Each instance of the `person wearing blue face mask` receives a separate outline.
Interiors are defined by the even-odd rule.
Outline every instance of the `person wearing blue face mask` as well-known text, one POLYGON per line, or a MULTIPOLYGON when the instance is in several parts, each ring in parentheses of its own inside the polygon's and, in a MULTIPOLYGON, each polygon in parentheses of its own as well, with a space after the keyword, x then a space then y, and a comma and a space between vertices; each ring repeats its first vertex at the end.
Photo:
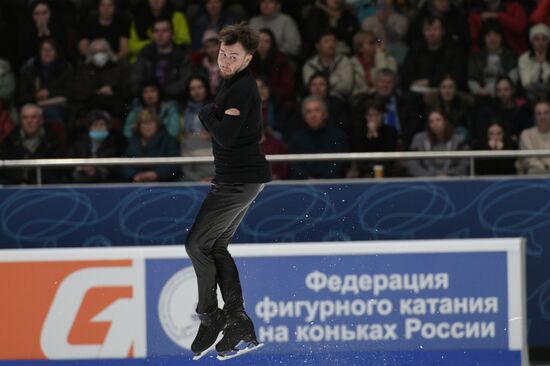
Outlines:
MULTIPOLYGON (((111 130, 111 118, 109 114, 102 110, 96 109, 90 111, 86 116, 86 124, 88 127, 88 133, 80 138, 70 151, 69 156, 73 158, 93 158, 120 157, 125 148, 124 144, 124 140, 120 134, 111 130)), ((71 175, 72 180, 77 183, 90 183, 109 182, 116 181, 118 176, 116 167, 95 166, 89 165, 82 165, 74 168, 71 175)))

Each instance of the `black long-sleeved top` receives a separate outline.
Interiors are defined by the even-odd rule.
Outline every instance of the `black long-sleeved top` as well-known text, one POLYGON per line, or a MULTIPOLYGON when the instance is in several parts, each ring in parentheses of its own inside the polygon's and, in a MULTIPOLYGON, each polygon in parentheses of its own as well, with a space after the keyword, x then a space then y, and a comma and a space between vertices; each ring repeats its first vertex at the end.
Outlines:
POLYGON ((261 138, 262 130, 261 101, 255 80, 247 67, 229 79, 224 81, 219 90, 214 103, 206 105, 199 113, 199 117, 203 124, 212 135, 213 149, 216 173, 214 180, 219 182, 230 183, 265 183, 271 181, 271 169, 264 155, 261 151, 259 142, 261 138), (225 114, 226 109, 234 108, 240 111, 240 115, 236 116, 225 114))

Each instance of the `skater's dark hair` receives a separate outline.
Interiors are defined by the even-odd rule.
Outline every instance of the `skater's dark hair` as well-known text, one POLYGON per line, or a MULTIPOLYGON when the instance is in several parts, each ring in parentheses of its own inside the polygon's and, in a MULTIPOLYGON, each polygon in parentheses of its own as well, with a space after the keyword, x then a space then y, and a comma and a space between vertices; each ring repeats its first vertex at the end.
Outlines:
POLYGON ((226 45, 233 45, 240 42, 247 53, 252 54, 256 51, 259 41, 259 33, 255 30, 251 29, 246 22, 240 22, 242 23, 226 26, 220 31, 219 38, 222 43, 226 45))

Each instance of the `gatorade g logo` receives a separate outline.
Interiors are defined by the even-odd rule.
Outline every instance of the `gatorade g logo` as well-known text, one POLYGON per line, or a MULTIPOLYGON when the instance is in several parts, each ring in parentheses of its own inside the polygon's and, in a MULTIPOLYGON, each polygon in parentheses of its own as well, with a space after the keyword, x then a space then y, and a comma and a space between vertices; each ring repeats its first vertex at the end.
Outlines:
MULTIPOLYGON (((16 339, 7 340, 8 344, 13 343, 14 348, 7 347, 0 351, 0 359, 78 359, 144 357, 146 352, 145 339, 145 319, 143 262, 139 260, 97 260, 93 261, 38 262, 0 264, 0 275, 11 272, 12 278, 22 278, 18 286, 12 286, 19 300, 14 316, 14 320, 7 319, 8 328, 6 334, 16 339)), ((9 285, 0 283, 0 290, 9 285)))

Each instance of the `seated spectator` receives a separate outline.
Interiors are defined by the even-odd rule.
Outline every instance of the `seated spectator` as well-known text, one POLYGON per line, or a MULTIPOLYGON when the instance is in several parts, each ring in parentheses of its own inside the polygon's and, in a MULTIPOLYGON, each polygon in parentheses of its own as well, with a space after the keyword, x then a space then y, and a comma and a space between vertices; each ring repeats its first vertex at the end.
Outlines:
POLYGON ((364 18, 360 27, 365 31, 371 31, 381 42, 387 46, 388 52, 400 63, 402 62, 407 49, 403 41, 408 29, 409 23, 407 17, 397 12, 395 8, 395 0, 377 0, 373 14, 364 18))
MULTIPOLYGON (((180 137, 181 152, 183 156, 212 156, 212 148, 211 135, 202 124, 198 116, 199 111, 209 102, 213 99, 209 92, 207 80, 199 76, 193 76, 189 81, 186 90, 186 103, 183 109, 183 114, 180 137)), ((183 164, 183 175, 186 180, 199 181, 209 181, 215 176, 214 164, 183 164)))
MULTIPOLYGON (((523 150, 540 149, 550 149, 550 102, 546 100, 542 100, 535 103, 534 108, 534 114, 535 126, 524 130, 520 135, 519 148, 523 150)), ((540 156, 520 159, 520 173, 531 174, 546 174, 550 173, 550 157, 546 156, 540 156)))
POLYGON ((454 42, 460 49, 465 51, 469 49, 470 45, 470 36, 468 32, 468 18, 462 7, 452 0, 428 0, 423 3, 418 12, 413 18, 407 36, 408 43, 411 44, 418 40, 422 39, 423 25, 424 20, 428 17, 439 17, 445 26, 445 33, 446 41, 454 42))
MULTIPOLYGON (((353 134, 352 145, 353 152, 387 152, 396 151, 398 146, 398 138, 397 131, 393 128, 385 124, 383 120, 386 109, 384 105, 377 101, 372 101, 367 104, 365 116, 355 124, 361 128, 353 134)), ((358 161, 353 161, 350 168, 347 173, 347 178, 368 177, 374 177, 374 165, 382 165, 384 168, 385 175, 391 175, 390 171, 393 169, 393 161, 383 161, 362 160, 358 161)))
POLYGON ((530 23, 533 24, 543 23, 550 27, 550 0, 538 0, 535 7, 532 11, 529 18, 530 23))
POLYGON ((219 32, 224 27, 236 23, 236 22, 224 9, 224 0, 202 0, 201 4, 203 5, 201 11, 198 15, 196 20, 193 22, 192 31, 192 46, 193 50, 198 50, 202 48, 204 44, 204 36, 207 31, 219 32))
POLYGON ((493 120, 498 120, 503 124, 513 140, 517 142, 520 134, 525 128, 532 126, 532 120, 530 107, 525 98, 516 95, 515 86, 513 80, 507 76, 500 76, 495 83, 495 96, 490 99, 489 102, 481 104, 476 109, 473 132, 475 136, 479 137, 483 136, 488 127, 487 122, 493 120))
POLYGON ((70 89, 72 84, 73 70, 71 65, 65 61, 60 53, 57 42, 53 38, 48 38, 41 41, 38 51, 38 55, 25 64, 21 71, 20 79, 18 85, 18 101, 20 105, 34 103, 43 109, 43 116, 46 121, 52 120, 61 121, 65 120, 66 105, 70 94, 70 89))
POLYGON ((260 10, 260 15, 252 17, 250 21, 250 26, 254 29, 258 30, 263 29, 267 29, 271 31, 271 37, 275 39, 280 51, 289 56, 297 57, 299 53, 302 45, 301 36, 297 26, 293 19, 288 15, 281 11, 281 0, 260 0, 259 4, 260 10))
POLYGON ((438 90, 426 93, 424 96, 424 103, 428 111, 433 110, 440 110, 444 112, 450 123, 454 124, 455 132, 462 134, 468 142, 471 137, 470 111, 474 105, 474 100, 472 96, 466 93, 459 91, 457 87, 456 82, 450 75, 445 75, 440 82, 438 90))
POLYGON ((548 48, 550 39, 550 28, 542 23, 531 27, 529 34, 530 44, 529 50, 522 54, 519 58, 518 63, 520 79, 522 86, 527 92, 531 99, 535 99, 545 97, 549 90, 547 83, 548 83, 550 74, 550 52, 548 48))
MULTIPOLYGON (((42 112, 41 108, 33 104, 27 104, 22 107, 20 115, 20 125, 9 134, 0 146, 0 160, 4 159, 9 160, 32 159, 47 158, 61 158, 61 150, 59 142, 49 127, 43 123, 42 112)), ((37 184, 36 168, 32 167, 31 168, 11 169, 7 169, 3 172, 4 182, 8 184, 37 184)), ((41 172, 41 183, 57 183, 61 181, 61 174, 53 168, 43 168, 41 172)))
POLYGON ((295 129, 295 126, 292 126, 292 117, 296 117, 293 114, 293 108, 280 100, 277 96, 272 93, 268 83, 264 77, 259 76, 255 78, 261 100, 262 113, 264 128, 270 129, 270 132, 275 138, 280 139, 288 140, 295 129))
POLYGON ((286 102, 294 104, 296 100, 294 80, 294 73, 286 55, 279 51, 277 43, 272 32, 266 28, 259 31, 259 42, 257 50, 254 54, 250 66, 252 73, 256 76, 263 76, 269 81, 269 85, 273 93, 286 102))
MULTIPOLYGON (((476 150, 491 150, 495 151, 506 150, 517 150, 517 144, 509 137, 504 124, 497 121, 493 121, 488 124, 487 131, 481 139, 474 143, 473 148, 476 150)), ((516 175, 515 158, 499 158, 495 159, 485 158, 477 158, 475 161, 475 175, 516 175)))
MULTIPOLYGON (((346 135, 342 130, 328 122, 328 112, 323 99, 319 97, 312 96, 305 99, 302 103, 302 112, 306 127, 299 130, 294 133, 289 144, 289 153, 293 154, 350 152, 349 146, 346 135)), ((343 162, 329 162, 298 162, 290 164, 289 179, 342 178, 345 176, 345 172, 347 168, 347 163, 343 162)))
POLYGON ((306 56, 309 56, 313 50, 307 48, 318 41, 320 37, 330 32, 334 33, 336 40, 339 41, 338 47, 342 53, 350 54, 353 46, 353 36, 359 29, 357 18, 344 6, 344 0, 320 0, 315 1, 313 9, 309 13, 305 21, 305 28, 304 41, 306 56))
POLYGON ((10 133, 14 127, 14 114, 12 114, 12 101, 15 90, 15 77, 10 64, 7 60, 0 59, 0 144, 10 133))
MULTIPOLYGON (((262 136, 260 142, 260 146, 262 151, 265 155, 286 154, 288 153, 287 149, 283 142, 279 139, 274 136, 269 128, 264 128, 262 131, 262 136)), ((287 179, 289 172, 289 168, 288 163, 282 162, 278 163, 271 163, 272 177, 273 180, 278 180, 287 179)))
POLYGON ((171 2, 167 0, 147 0, 139 9, 135 16, 130 28, 129 50, 132 61, 135 61, 142 50, 154 40, 154 29, 155 23, 159 20, 166 20, 170 25, 170 37, 175 47, 191 45, 191 38, 186 18, 184 14, 178 11, 174 11, 171 2))
POLYGON ((87 50, 85 62, 78 66, 74 82, 73 100, 78 106, 77 116, 82 115, 81 110, 88 111, 92 109, 99 109, 107 111, 111 115, 118 119, 122 118, 125 111, 125 105, 130 98, 128 83, 129 75, 129 69, 127 63, 123 61, 119 62, 105 39, 96 39, 91 42, 87 50))
POLYGON ((484 44, 484 47, 470 56, 468 60, 468 87, 471 93, 480 98, 485 98, 490 96, 494 96, 495 87, 495 83, 498 77, 505 75, 509 76, 513 79, 517 79, 517 56, 509 49, 504 45, 502 31, 499 24, 495 22, 485 22, 481 33, 484 44))
POLYGON ((355 66, 363 75, 366 87, 368 92, 372 92, 374 85, 374 76, 380 69, 389 69, 396 72, 397 70, 397 63, 394 57, 387 52, 385 45, 382 40, 377 38, 373 32, 367 31, 359 31, 354 37, 354 49, 355 53, 351 61, 355 63, 355 66))
POLYGON ((519 55, 527 50, 527 43, 525 39, 525 32, 527 28, 527 17, 524 6, 518 1, 514 0, 484 0, 478 2, 473 6, 468 15, 469 30, 472 44, 471 51, 474 52, 479 49, 479 37, 484 22, 491 21, 497 21, 502 27, 505 43, 514 51, 516 55, 519 55))
MULTIPOLYGON (((456 151, 465 149, 465 144, 463 135, 456 133, 454 127, 447 117, 440 111, 431 111, 428 116, 427 130, 417 133, 414 137, 409 150, 416 151, 456 151)), ((431 159, 411 159, 406 162, 409 174, 414 177, 437 176, 462 176, 468 174, 468 160, 462 159, 431 159)))
MULTIPOLYGON (((144 110, 139 113, 136 128, 136 132, 129 141, 125 155, 128 157, 171 157, 180 156, 180 151, 177 140, 168 134, 164 128, 159 118, 148 110, 144 110)), ((164 165, 146 166, 140 166, 130 165, 123 167, 122 175, 125 181, 138 182, 148 182, 171 181, 177 180, 180 176, 179 170, 177 166, 164 165)))
POLYGON ((207 30, 203 35, 202 43, 203 45, 201 50, 197 52, 193 52, 191 55, 194 69, 205 76, 209 82, 209 90, 212 95, 216 95, 220 82, 219 68, 217 61, 220 45, 218 33, 212 30, 207 30))
MULTIPOLYGON (((319 72, 315 72, 310 78, 307 87, 307 96, 316 96, 323 99, 328 110, 329 115, 328 120, 332 122, 337 126, 343 129, 347 133, 351 131, 350 122, 350 116, 348 104, 343 100, 331 94, 329 80, 326 74, 319 72)), ((298 126, 294 126, 291 129, 292 132, 298 126)), ((286 140, 286 134, 285 136, 285 142, 286 140)))
POLYGON ((105 39, 118 60, 126 59, 129 53, 128 43, 129 39, 130 20, 126 15, 119 7, 117 0, 99 0, 97 3, 97 8, 83 19, 79 31, 79 39, 78 46, 80 55, 85 58, 89 53, 90 44, 93 40, 100 39, 105 39))
POLYGON ((133 68, 131 76, 131 85, 133 94, 137 95, 144 80, 156 80, 165 98, 172 100, 181 100, 185 92, 185 86, 192 71, 192 66, 190 60, 182 49, 176 46, 172 40, 172 25, 167 19, 157 19, 153 25, 153 42, 142 49, 133 68))
POLYGON ((59 50, 64 54, 68 53, 67 36, 67 30, 65 25, 59 18, 55 16, 50 1, 46 0, 38 0, 29 2, 30 8, 31 19, 19 29, 18 45, 19 47, 19 64, 21 65, 27 62, 30 58, 35 57, 35 52, 39 47, 42 42, 46 39, 54 39, 59 46, 59 50))
POLYGON ((354 65, 348 57, 336 52, 337 37, 332 31, 330 31, 320 36, 316 43, 318 53, 307 61, 303 66, 302 74, 304 84, 307 84, 313 74, 319 72, 326 74, 328 77, 330 85, 330 93, 340 99, 344 100, 365 89, 365 84, 363 75, 354 67, 354 65))
POLYGON ((377 101, 381 103, 385 106, 385 111, 383 119, 384 124, 394 128, 398 134, 401 146, 408 146, 414 134, 421 130, 422 117, 424 110, 421 103, 409 103, 397 92, 397 76, 395 72, 389 69, 381 69, 376 74, 374 78, 374 90, 370 93, 365 93, 357 95, 352 102, 353 113, 355 116, 354 120, 362 121, 365 114, 368 101, 377 101))
POLYGON ((125 121, 123 133, 129 139, 136 131, 137 125, 136 123, 140 114, 143 110, 147 110, 158 117, 167 132, 174 138, 178 138, 180 133, 178 110, 176 104, 172 101, 165 101, 162 97, 162 93, 157 85, 154 81, 147 81, 143 83, 138 101, 130 111, 125 121))
MULTIPOLYGON (((402 86, 406 90, 410 89, 413 92, 420 93, 424 93, 428 91, 432 88, 436 88, 443 75, 448 74, 452 75, 455 80, 460 81, 465 80, 466 72, 466 63, 463 51, 459 49, 452 43, 444 41, 445 30, 441 19, 436 17, 427 16, 424 20, 423 27, 423 39, 413 44, 408 51, 401 69, 402 86)), ((462 88, 466 85, 458 85, 462 88)))
MULTIPOLYGON (((74 158, 97 158, 120 157, 124 150, 124 141, 122 137, 115 132, 111 130, 111 119, 108 113, 98 109, 94 109, 89 112, 86 117, 86 124, 88 127, 88 134, 81 137, 72 147, 69 153, 69 157, 74 158)), ((72 181, 79 183, 91 183, 112 182, 118 180, 118 167, 112 166, 84 165, 74 167, 71 174, 72 181)))

